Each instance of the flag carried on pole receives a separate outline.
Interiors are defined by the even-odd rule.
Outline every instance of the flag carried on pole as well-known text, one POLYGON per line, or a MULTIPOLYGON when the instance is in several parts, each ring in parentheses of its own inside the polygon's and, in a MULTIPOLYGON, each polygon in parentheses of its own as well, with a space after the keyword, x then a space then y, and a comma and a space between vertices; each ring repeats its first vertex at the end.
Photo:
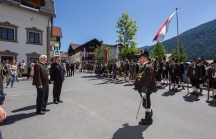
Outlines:
POLYGON ((169 24, 174 15, 178 12, 178 10, 176 11, 167 19, 165 21, 159 29, 157 33, 156 34, 156 35, 153 40, 154 41, 163 41, 165 37, 165 36, 168 31, 169 24))
POLYGON ((105 66, 106 70, 108 67, 109 63, 108 58, 109 60, 108 55, 108 50, 105 50, 104 54, 105 66))

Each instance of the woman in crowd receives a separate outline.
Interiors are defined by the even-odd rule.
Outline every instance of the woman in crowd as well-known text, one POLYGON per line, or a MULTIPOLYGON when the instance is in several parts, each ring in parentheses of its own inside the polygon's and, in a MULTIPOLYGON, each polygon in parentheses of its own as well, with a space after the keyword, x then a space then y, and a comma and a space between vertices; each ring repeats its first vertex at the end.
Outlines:
POLYGON ((11 65, 9 67, 8 76, 7 74, 8 79, 7 77, 8 81, 7 79, 7 84, 6 88, 9 88, 9 84, 11 83, 11 87, 14 88, 15 87, 14 84, 15 78, 17 74, 17 70, 16 61, 14 60, 12 60, 11 65))

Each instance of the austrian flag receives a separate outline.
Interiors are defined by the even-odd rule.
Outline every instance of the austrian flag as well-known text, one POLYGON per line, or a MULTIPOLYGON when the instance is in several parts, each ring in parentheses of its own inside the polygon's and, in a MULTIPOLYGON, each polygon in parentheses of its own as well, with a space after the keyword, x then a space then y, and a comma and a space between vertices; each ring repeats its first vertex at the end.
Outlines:
POLYGON ((163 41, 165 36, 168 31, 169 24, 174 15, 178 12, 178 10, 175 12, 167 19, 166 20, 159 29, 157 33, 156 34, 156 35, 153 40, 154 41, 163 41))

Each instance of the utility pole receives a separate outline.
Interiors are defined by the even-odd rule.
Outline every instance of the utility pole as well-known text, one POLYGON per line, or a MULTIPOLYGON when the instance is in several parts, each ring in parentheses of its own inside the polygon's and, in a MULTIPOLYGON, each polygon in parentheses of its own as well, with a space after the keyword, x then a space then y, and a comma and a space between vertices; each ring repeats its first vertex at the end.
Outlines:
POLYGON ((180 40, 179 35, 178 22, 178 11, 177 13, 178 9, 179 8, 176 8, 176 12, 177 26, 177 40, 178 54, 178 59, 180 59, 180 40))

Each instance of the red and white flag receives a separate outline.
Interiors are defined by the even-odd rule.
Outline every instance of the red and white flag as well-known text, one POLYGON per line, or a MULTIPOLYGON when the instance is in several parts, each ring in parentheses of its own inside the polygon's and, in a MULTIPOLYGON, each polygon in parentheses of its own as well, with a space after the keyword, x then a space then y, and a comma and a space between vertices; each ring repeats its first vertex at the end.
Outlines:
POLYGON ((156 35, 153 40, 154 41, 163 41, 165 36, 168 31, 169 24, 174 15, 178 12, 178 10, 176 11, 167 19, 166 20, 159 29, 157 33, 156 34, 156 35))

